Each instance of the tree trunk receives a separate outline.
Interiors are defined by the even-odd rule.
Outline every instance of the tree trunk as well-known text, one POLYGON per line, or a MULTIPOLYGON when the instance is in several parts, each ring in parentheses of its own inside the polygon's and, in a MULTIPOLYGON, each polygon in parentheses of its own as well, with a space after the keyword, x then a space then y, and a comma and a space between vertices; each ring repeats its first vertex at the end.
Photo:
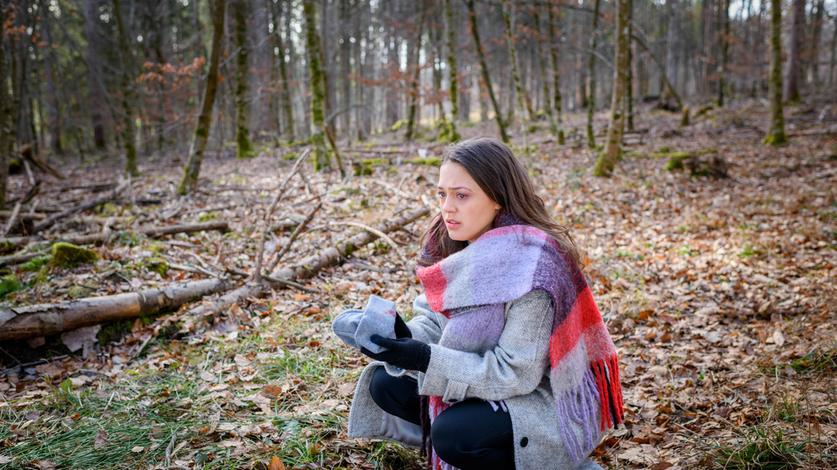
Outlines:
POLYGON ((12 309, 0 309, 0 341, 16 340, 51 335, 105 322, 139 317, 143 315, 151 315, 167 310, 173 309, 212 293, 229 290, 229 281, 218 279, 210 279, 172 285, 161 289, 151 289, 138 292, 82 299, 54 304, 42 304, 12 309))
POLYGON ((97 0, 84 0, 84 15, 85 39, 87 43, 86 54, 87 70, 91 123, 93 127, 93 139, 96 149, 104 150, 106 146, 106 139, 102 111, 105 107, 105 94, 102 80, 103 76, 101 70, 101 56, 99 50, 99 39, 97 31, 98 19, 97 0))
POLYGON ((769 84, 771 119, 769 130, 764 142, 771 145, 779 145, 784 144, 787 140, 784 129, 784 124, 782 94, 781 35, 781 0, 771 0, 771 52, 769 84))
MULTIPOLYGON (((339 128, 341 135, 345 136, 350 144, 353 135, 352 128, 352 81, 351 52, 352 52, 350 39, 351 35, 350 23, 347 21, 340 21, 339 26, 341 30, 341 41, 339 47, 339 74, 341 89, 339 106, 337 108, 340 115, 340 124, 339 128)), ((340 0, 339 6, 340 10, 340 18, 345 19, 351 18, 352 16, 349 0, 340 0)))
POLYGON ((837 65, 837 15, 834 15, 834 24, 832 30, 831 51, 829 65, 829 86, 834 86, 834 77, 835 65, 837 65))
POLYGON ((723 2, 722 13, 722 24, 719 31, 720 55, 718 89, 718 106, 723 107, 725 103, 725 94, 727 66, 729 50, 730 32, 730 27, 729 12, 730 0, 719 0, 723 2))
POLYGON ((820 46, 824 13, 824 0, 818 0, 816 6, 812 31, 811 46, 811 57, 810 64, 813 83, 818 89, 821 82, 821 78, 819 72, 819 66, 820 46))
POLYGON ((501 136, 502 141, 507 143, 510 141, 500 108, 492 87, 488 66, 485 57, 478 30, 474 0, 465 0, 468 12, 470 26, 481 69, 483 81, 495 113, 495 117, 501 136))
POLYGON ((114 15, 116 19, 121 62, 121 95, 123 118, 123 143, 125 150, 126 165, 125 170, 127 174, 134 176, 139 174, 136 159, 136 154, 134 112, 134 96, 132 80, 133 70, 133 57, 128 40, 128 34, 122 17, 121 6, 121 0, 113 0, 114 15))
MULTIPOLYGON (((286 58, 286 49, 285 45, 289 41, 283 40, 283 33, 288 35, 288 40, 290 40, 290 31, 281 31, 280 25, 282 2, 276 2, 270 1, 274 27, 274 44, 278 51, 279 70, 281 83, 281 106, 284 120, 283 133, 287 139, 292 140, 295 138, 293 111, 293 105, 291 91, 291 86, 288 74, 286 58)), ((285 15, 290 15, 290 12, 286 12, 285 15)))
POLYGON ((616 52, 614 67, 613 89, 611 107, 611 119, 608 129, 606 145, 604 150, 598 157, 594 170, 595 176, 609 176, 616 163, 621 157, 621 140, 625 116, 623 102, 626 88, 628 43, 627 30, 628 0, 617 0, 615 5, 616 11, 616 42, 615 46, 616 52))
MULTIPOLYGON (((549 44, 550 60, 552 74, 553 90, 552 100, 554 105, 551 107, 547 104, 547 109, 551 109, 554 113, 549 119, 554 119, 555 125, 555 129, 553 132, 562 146, 565 142, 565 137, 562 125, 562 106, 561 83, 559 57, 559 45, 560 39, 557 34, 555 24, 559 16, 553 12, 553 8, 559 8, 550 4, 546 6, 547 10, 548 34, 547 43, 549 44)), ((549 82, 544 74, 544 83, 549 82)), ((550 100, 548 95, 544 97, 547 102, 550 100)))
MULTIPOLYGON (((518 62, 512 20, 511 18, 512 14, 509 0, 502 0, 502 5, 501 9, 502 13, 505 35, 505 39, 511 65, 512 78, 519 105, 522 110, 526 112, 526 121, 531 121, 534 115, 528 94, 523 85, 520 75, 520 70, 518 62)), ((511 124, 511 117, 506 124, 511 124)), ((509 115, 513 116, 511 109, 509 115)), ((524 132, 526 127, 524 124, 524 132)))
POLYGON ((248 117, 249 104, 248 99, 248 81, 250 75, 248 69, 249 46, 247 42, 247 14, 248 6, 245 0, 234 0, 232 7, 235 20, 234 31, 235 45, 237 49, 236 62, 236 82, 235 93, 237 158, 249 158, 256 155, 249 136, 248 117))
POLYGON ((417 29, 417 35, 410 51, 410 56, 411 60, 408 63, 408 68, 412 73, 412 75, 408 90, 408 117, 405 134, 405 140, 408 142, 413 141, 417 109, 419 105, 420 65, 420 55, 425 17, 428 10, 422 1, 419 7, 421 11, 419 22, 417 29))
POLYGON ((330 157, 325 144, 325 136, 326 132, 324 103, 326 91, 321 61, 322 55, 320 49, 319 36, 316 29, 316 16, 314 0, 304 0, 303 5, 306 40, 307 56, 310 76, 311 96, 310 110, 312 119, 311 142, 313 146, 312 155, 315 171, 327 170, 331 166, 330 157))
POLYGON ((625 108, 627 127, 629 131, 633 131, 634 127, 633 88, 634 84, 633 65, 634 60, 632 43, 633 29, 633 0, 628 0, 627 25, 627 42, 628 40, 627 51, 626 90, 625 108))
MULTIPOLYGON (((6 55, 7 45, 6 34, 0 35, 0 207, 5 207, 8 179, 8 172, 9 162, 12 158, 15 141, 15 129, 13 125, 13 115, 12 100, 9 93, 9 73, 6 67, 6 55)), ((0 7, 0 25, 6 25, 5 8, 0 7)))
POLYGON ((793 0, 792 21, 789 57, 787 71, 787 79, 785 83, 784 98, 790 102, 796 102, 800 100, 801 73, 802 67, 801 60, 802 46, 804 34, 805 10, 805 0, 793 0))
POLYGON ((587 132, 587 141, 589 149, 595 149, 596 145, 593 121, 596 105, 596 75, 595 68, 596 58, 595 56, 597 44, 598 28, 598 23, 600 4, 600 0, 594 0, 594 6, 592 22, 592 28, 590 36, 590 49, 588 59, 587 86, 587 124, 586 128, 587 132))
POLYGON ((55 58, 54 43, 51 26, 52 14, 48 9, 45 1, 41 0, 40 4, 44 38, 46 45, 44 52, 44 70, 47 88, 47 126, 49 129, 51 151, 56 155, 63 155, 64 151, 62 143, 62 121, 60 100, 56 84, 58 72, 56 69, 57 63, 55 58))
POLYGON ((213 12, 213 33, 209 67, 204 92, 203 101, 194 136, 189 159, 184 169, 184 174, 178 188, 178 193, 184 195, 196 189, 199 175, 211 128, 212 119, 212 112, 218 85, 218 72, 221 53, 224 27, 226 0, 215 0, 213 12))
POLYGON ((446 59, 449 76, 449 97, 451 104, 451 116, 450 123, 453 133, 452 140, 459 140, 459 134, 456 127, 456 123, 459 118, 460 113, 459 102, 459 76, 456 53, 457 49, 457 43, 456 24, 454 19, 453 0, 444 0, 446 42, 447 52, 446 59))

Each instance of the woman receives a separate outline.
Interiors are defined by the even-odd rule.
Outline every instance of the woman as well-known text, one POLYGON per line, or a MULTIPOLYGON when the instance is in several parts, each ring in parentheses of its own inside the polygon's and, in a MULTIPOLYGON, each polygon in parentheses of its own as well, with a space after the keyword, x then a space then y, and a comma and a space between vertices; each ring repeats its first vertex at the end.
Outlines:
POLYGON ((372 336, 372 341, 384 349, 376 354, 364 348, 363 353, 376 360, 363 370, 355 393, 349 417, 349 436, 391 438, 427 450, 433 468, 532 469, 600 468, 587 458, 606 429, 623 421, 616 351, 578 265, 577 251, 568 230, 552 221, 520 162, 505 145, 494 139, 482 138, 465 141, 449 148, 440 167, 438 194, 441 211, 422 238, 418 274, 425 291, 413 302, 414 317, 406 324, 397 316, 393 337, 372 336))

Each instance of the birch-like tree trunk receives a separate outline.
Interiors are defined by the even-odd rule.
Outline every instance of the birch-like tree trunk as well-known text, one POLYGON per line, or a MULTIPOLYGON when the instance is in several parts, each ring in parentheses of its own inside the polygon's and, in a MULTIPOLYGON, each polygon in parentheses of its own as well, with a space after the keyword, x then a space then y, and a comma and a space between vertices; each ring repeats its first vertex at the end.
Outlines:
POLYGON ((213 17, 213 32, 209 67, 204 92, 201 110, 195 131, 189 159, 185 167, 183 177, 178 188, 178 194, 185 195, 196 188, 202 162, 211 128, 212 118, 212 111, 217 91, 219 66, 224 28, 226 0, 214 0, 213 17))
MULTIPOLYGON (((476 11, 474 0, 465 0, 468 12, 469 22, 479 61, 484 84, 495 113, 495 117, 500 133, 502 141, 508 143, 510 140, 508 135, 506 125, 499 104, 492 88, 490 75, 484 53, 477 26, 476 11)), ((485 107, 481 105, 481 109, 485 109, 485 107)))
POLYGON ((771 116, 770 127, 765 138, 765 143, 771 145, 779 145, 784 144, 787 140, 784 129, 784 124, 782 94, 782 73, 781 50, 781 0, 771 0, 771 34, 770 43, 771 47, 769 85, 770 107, 771 116))
POLYGON ((628 0, 616 0, 615 6, 616 10, 616 36, 613 87, 611 106, 611 117, 604 150, 599 155, 594 170, 594 176, 609 176, 616 163, 621 157, 621 142, 625 117, 623 103, 627 78, 627 53, 628 45, 627 28, 628 0))

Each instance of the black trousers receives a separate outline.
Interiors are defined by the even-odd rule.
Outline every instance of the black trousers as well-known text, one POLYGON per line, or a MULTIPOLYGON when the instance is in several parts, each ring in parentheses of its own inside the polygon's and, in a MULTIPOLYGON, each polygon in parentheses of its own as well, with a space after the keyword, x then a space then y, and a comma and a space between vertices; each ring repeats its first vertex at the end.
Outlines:
MULTIPOLYGON (((461 469, 514 469, 514 458, 512 422, 509 414, 500 409, 496 411, 485 401, 473 398, 454 404, 441 413, 433 422, 430 435, 434 450, 445 461, 461 469)), ((384 411, 413 423, 420 425, 420 405, 417 380, 407 376, 395 377, 388 374, 382 366, 375 370, 370 386, 370 392, 373 399, 384 411)))

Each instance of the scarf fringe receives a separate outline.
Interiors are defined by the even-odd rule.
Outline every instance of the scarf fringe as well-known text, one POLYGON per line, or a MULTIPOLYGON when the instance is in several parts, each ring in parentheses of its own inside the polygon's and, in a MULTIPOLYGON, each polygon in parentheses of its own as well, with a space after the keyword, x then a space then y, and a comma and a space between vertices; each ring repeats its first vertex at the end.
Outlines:
MULTIPOLYGON (((619 381, 618 356, 613 355, 608 358, 592 362, 589 369, 585 371, 583 379, 578 387, 554 394, 560 426, 559 432, 564 443, 567 453, 574 462, 579 462, 595 448, 602 432, 623 422, 624 418, 621 386, 619 381), (598 408, 600 415, 597 426, 596 412, 598 408), (575 428, 581 428, 581 436, 577 435, 575 428)), ((558 379, 553 377, 553 382, 558 379)))

